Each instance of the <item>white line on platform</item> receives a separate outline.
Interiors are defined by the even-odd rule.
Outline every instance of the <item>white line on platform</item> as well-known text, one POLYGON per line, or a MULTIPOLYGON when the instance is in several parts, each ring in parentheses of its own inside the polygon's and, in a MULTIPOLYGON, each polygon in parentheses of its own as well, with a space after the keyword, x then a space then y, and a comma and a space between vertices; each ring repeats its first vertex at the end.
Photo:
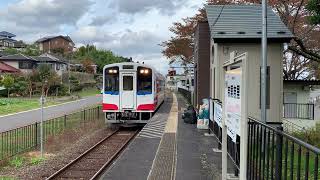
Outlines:
MULTIPOLYGON (((1 118, 10 116, 24 113, 34 111, 42 109, 40 108, 35 108, 37 109, 33 109, 19 112, 15 113, 13 113, 1 116, 0 117, 1 118)), ((78 100, 72 101, 59 104, 49 106, 45 107, 44 108, 44 109, 53 107, 67 104, 72 103, 73 103, 85 100, 86 99, 80 99, 78 100)))

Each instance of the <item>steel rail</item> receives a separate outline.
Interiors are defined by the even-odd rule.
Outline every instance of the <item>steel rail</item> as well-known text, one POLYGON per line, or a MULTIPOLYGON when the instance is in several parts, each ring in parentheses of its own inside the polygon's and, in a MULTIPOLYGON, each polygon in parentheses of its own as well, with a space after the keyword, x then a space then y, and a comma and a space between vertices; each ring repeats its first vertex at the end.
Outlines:
POLYGON ((117 151, 101 168, 96 172, 90 180, 92 180, 97 179, 100 175, 106 168, 107 167, 114 161, 127 146, 132 139, 139 133, 139 130, 136 130, 136 131, 131 137, 126 140, 126 141, 117 151))
POLYGON ((120 131, 118 128, 117 130, 113 132, 103 139, 97 143, 89 149, 87 150, 75 159, 73 160, 62 168, 57 171, 53 174, 47 178, 45 179, 47 180, 51 180, 55 178, 63 172, 72 165, 77 162, 81 159, 86 155, 96 148, 98 146, 114 135, 120 131))

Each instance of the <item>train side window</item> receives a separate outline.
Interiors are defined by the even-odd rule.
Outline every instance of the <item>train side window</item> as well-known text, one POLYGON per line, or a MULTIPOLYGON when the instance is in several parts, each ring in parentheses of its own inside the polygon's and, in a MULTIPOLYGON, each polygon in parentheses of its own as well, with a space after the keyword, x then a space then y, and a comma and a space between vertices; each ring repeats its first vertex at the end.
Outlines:
POLYGON ((123 90, 126 91, 132 91, 133 89, 133 77, 131 76, 123 76, 123 90))

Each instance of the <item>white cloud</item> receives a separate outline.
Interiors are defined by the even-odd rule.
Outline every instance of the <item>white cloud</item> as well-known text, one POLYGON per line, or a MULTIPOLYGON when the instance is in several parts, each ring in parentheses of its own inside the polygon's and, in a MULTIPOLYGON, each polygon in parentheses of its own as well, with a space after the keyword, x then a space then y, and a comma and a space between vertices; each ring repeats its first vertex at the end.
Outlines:
POLYGON ((115 0, 112 6, 117 7, 121 13, 135 14, 138 13, 145 13, 148 11, 155 9, 159 10, 160 12, 164 14, 169 15, 175 14, 175 11, 183 5, 186 1, 180 0, 115 0))
POLYGON ((32 33, 33 34, 45 32, 55 32, 59 31, 62 25, 75 25, 78 20, 88 11, 90 6, 92 2, 88 0, 74 0, 70 1, 62 0, 22 0, 14 4, 9 4, 6 8, 2 10, 0 15, 1 17, 0 22, 8 31, 12 31, 18 34, 32 33))

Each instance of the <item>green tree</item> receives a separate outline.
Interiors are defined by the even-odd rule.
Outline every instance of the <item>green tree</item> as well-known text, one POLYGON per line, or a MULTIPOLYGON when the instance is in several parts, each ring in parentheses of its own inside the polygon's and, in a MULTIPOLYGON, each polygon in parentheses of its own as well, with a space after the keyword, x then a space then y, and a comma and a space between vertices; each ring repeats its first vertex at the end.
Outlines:
POLYGON ((13 88, 14 82, 14 78, 10 75, 4 75, 2 79, 1 85, 2 84, 7 90, 8 96, 8 98, 10 94, 10 90, 13 88))
POLYGON ((47 96, 48 94, 48 92, 51 86, 56 84, 59 83, 60 78, 59 77, 49 64, 41 64, 38 68, 38 79, 40 83, 41 81, 41 94, 47 96))
POLYGON ((93 63, 97 65, 97 71, 101 73, 103 69, 104 66, 108 64, 122 62, 126 60, 124 57, 115 55, 112 51, 108 50, 98 49, 94 46, 92 45, 86 45, 88 46, 83 46, 81 47, 74 53, 72 58, 77 60, 78 62, 82 62, 83 60, 90 59, 94 62, 93 63))
POLYGON ((311 14, 309 18, 310 22, 311 23, 315 25, 320 25, 320 1, 318 0, 309 0, 309 1, 306 7, 307 9, 310 13, 311 14))

